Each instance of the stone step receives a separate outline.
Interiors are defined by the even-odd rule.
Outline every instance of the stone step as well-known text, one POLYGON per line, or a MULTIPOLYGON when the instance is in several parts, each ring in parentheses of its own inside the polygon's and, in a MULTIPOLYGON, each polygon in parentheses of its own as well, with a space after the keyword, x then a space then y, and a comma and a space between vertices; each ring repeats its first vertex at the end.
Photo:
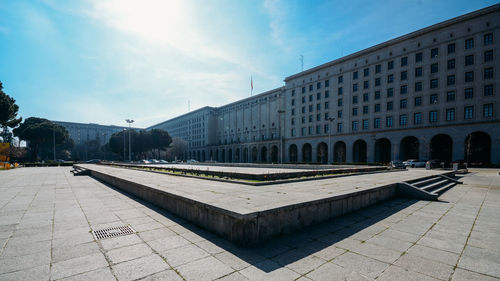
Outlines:
POLYGON ((426 186, 438 181, 442 180, 442 178, 441 177, 433 176, 435 177, 428 178, 421 181, 416 182, 412 183, 415 186, 420 188, 424 186, 426 186))
POLYGON ((438 178, 439 180, 427 185, 420 187, 422 189, 429 192, 433 191, 433 190, 438 188, 442 186, 443 185, 447 184, 449 181, 450 180, 439 178, 438 178))
POLYGON ((452 187, 457 184, 454 182, 450 182, 445 185, 431 192, 433 194, 437 194, 439 195, 443 193, 448 189, 452 187))

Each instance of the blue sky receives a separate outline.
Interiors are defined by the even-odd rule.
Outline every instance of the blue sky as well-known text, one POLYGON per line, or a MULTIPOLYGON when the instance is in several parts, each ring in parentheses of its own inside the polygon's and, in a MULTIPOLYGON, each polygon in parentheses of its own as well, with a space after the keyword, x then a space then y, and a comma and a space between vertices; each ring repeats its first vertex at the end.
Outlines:
POLYGON ((203 1, 131 0, 38 0, 0 0, 0 79, 3 83, 5 92, 16 99, 22 118, 36 116, 53 120, 122 125, 127 117, 136 120, 135 126, 146 127, 187 112, 189 99, 192 110, 205 106, 218 106, 250 96, 250 77, 253 76, 255 94, 282 86, 284 78, 301 70, 300 55, 304 55, 304 69, 310 68, 441 21, 492 5, 499 1, 426 0, 336 1, 293 1, 207 0, 203 1))

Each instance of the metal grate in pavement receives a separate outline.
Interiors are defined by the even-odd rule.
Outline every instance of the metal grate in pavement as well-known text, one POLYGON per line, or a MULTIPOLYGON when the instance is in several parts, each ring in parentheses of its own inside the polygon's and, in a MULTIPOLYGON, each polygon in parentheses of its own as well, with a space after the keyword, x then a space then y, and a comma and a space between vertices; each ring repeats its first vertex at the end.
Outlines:
POLYGON ((95 239, 98 240, 117 237, 131 234, 135 233, 135 231, 131 226, 127 225, 123 226, 113 227, 109 228, 100 230, 93 230, 92 233, 95 239))

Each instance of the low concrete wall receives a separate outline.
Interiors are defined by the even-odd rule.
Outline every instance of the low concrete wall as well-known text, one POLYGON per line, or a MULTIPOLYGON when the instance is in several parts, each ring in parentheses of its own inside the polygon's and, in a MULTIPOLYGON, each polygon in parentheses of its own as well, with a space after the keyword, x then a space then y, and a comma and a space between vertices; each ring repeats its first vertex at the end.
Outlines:
POLYGON ((91 176, 164 209, 223 237, 239 245, 248 247, 255 246, 274 237, 284 234, 346 214, 396 196, 396 184, 389 185, 314 201, 306 202, 248 214, 240 214, 154 188, 93 170, 91 170, 91 176))

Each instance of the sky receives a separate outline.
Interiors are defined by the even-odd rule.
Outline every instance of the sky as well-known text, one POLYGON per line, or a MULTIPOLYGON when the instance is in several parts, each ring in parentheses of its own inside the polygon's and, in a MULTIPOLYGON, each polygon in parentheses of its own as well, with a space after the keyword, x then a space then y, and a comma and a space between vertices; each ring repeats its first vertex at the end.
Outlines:
POLYGON ((387 0, 371 1, 263 0, 54 0, 0 0, 0 79, 6 93, 15 99, 20 108, 19 115, 25 118, 34 116, 52 120, 111 125, 126 125, 125 119, 135 119, 134 126, 144 128, 205 106, 219 106, 251 96, 251 80, 253 80, 253 95, 285 85, 284 78, 301 71, 301 54, 305 70, 433 24, 497 3, 489 0, 387 0))

